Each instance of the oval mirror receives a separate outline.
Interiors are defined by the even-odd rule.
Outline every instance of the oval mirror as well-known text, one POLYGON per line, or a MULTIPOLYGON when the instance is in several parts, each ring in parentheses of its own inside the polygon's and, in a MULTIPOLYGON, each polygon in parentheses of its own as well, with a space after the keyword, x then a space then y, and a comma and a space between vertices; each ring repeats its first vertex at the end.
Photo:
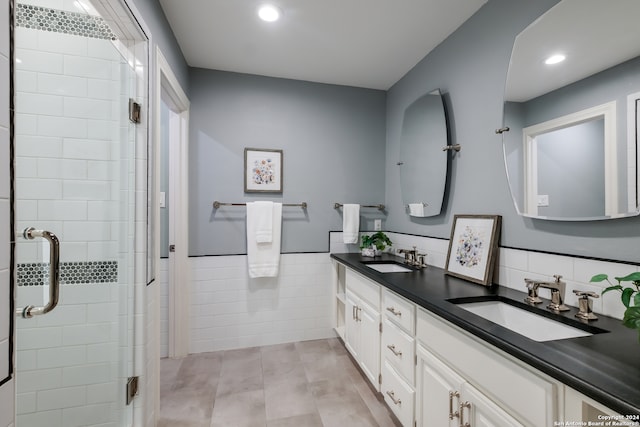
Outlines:
POLYGON ((400 145, 400 158, 399 163, 402 200, 409 215, 417 217, 427 217, 437 215, 441 212, 447 177, 447 152, 442 149, 448 145, 448 134, 443 99, 439 90, 434 90, 418 99, 405 109, 403 118, 400 145))
POLYGON ((503 134, 504 159, 513 200, 520 215, 537 218, 559 220, 596 220, 638 215, 638 152, 636 145, 638 138, 638 110, 640 106, 640 0, 562 0, 517 36, 513 48, 505 89, 504 126, 511 129, 503 134))

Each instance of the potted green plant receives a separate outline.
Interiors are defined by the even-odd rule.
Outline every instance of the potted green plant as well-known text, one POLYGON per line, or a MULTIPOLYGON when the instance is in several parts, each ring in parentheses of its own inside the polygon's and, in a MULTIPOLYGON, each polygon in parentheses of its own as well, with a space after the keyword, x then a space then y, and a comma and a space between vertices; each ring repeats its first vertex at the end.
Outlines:
POLYGON ((590 282, 601 282, 605 280, 611 285, 602 291, 603 296, 607 292, 616 290, 621 292, 621 300, 626 309, 625 310, 622 322, 626 327, 638 330, 638 338, 640 343, 640 272, 635 272, 623 277, 614 277, 618 283, 616 286, 609 281, 607 274, 599 274, 592 277, 590 282), (623 286, 622 282, 631 282, 632 286, 623 286))
POLYGON ((363 256, 368 256, 372 257, 381 255, 382 252, 387 246, 392 247, 392 242, 385 233, 379 231, 371 235, 362 235, 361 239, 362 241, 360 247, 363 256))

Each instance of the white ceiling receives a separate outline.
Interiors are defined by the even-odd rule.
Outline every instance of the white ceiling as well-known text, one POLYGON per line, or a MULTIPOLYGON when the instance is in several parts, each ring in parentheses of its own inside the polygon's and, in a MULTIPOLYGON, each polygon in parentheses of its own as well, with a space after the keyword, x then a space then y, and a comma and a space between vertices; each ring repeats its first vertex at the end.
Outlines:
POLYGON ((271 2, 283 10, 283 17, 275 23, 261 22, 255 13, 264 0, 159 0, 189 66, 325 83, 387 90, 483 5, 487 0, 277 0, 271 2))
POLYGON ((510 101, 526 101, 609 68, 640 55, 640 0, 563 0, 551 9, 519 35, 516 39, 511 59, 505 98, 510 101), (550 66, 544 65, 544 60, 553 53, 562 53, 567 56, 564 62, 550 66))

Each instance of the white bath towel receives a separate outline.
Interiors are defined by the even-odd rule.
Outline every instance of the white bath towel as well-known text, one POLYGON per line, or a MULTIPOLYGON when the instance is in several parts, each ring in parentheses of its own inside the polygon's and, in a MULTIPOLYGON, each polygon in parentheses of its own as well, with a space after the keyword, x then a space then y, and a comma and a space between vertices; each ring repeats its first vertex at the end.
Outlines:
POLYGON ((247 204, 247 252, 249 276, 252 278, 263 277, 277 277, 279 269, 281 238, 282 212, 282 203, 272 203, 272 238, 271 242, 263 242, 259 243, 257 240, 257 226, 260 221, 258 214, 262 210, 255 204, 258 202, 251 202, 247 204))
POLYGON ((343 242, 349 244, 358 243, 359 235, 359 220, 360 204, 343 204, 343 242))
POLYGON ((409 214, 412 216, 416 216, 420 217, 424 216, 424 204, 422 203, 410 203, 409 206, 409 214))
POLYGON ((273 217, 274 203, 270 201, 259 201, 251 203, 251 209, 247 204, 247 210, 252 209, 252 218, 255 222, 255 238, 257 243, 271 243, 273 238, 273 217))

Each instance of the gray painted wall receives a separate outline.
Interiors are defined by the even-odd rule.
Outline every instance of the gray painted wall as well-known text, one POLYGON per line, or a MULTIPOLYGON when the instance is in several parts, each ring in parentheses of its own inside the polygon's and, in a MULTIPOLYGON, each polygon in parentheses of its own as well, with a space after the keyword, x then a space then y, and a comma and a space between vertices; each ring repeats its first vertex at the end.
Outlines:
MULTIPOLYGON (((382 203, 384 199, 385 177, 385 111, 386 93, 382 91, 200 69, 190 69, 191 98, 189 187, 190 255, 246 254, 245 211, 244 207, 223 207, 214 211, 212 201, 241 202, 260 200, 271 200, 286 203, 308 202, 307 212, 297 207, 283 207, 282 252, 315 252, 328 251, 328 231, 342 229, 342 212, 333 208, 335 202, 369 204, 382 203), (284 190, 282 194, 243 193, 244 147, 284 149, 284 190)), ((373 229, 373 219, 386 217, 374 209, 362 209, 361 229, 373 229)))
POLYGON ((145 23, 149 28, 154 46, 152 46, 152 58, 155 58, 155 45, 159 46, 162 52, 179 82, 184 92, 189 96, 189 83, 188 72, 189 68, 186 62, 175 37, 171 29, 158 0, 132 0, 142 16, 145 23))
POLYGON ((389 210, 386 228, 393 231, 448 238, 454 214, 498 214, 503 216, 501 245, 506 246, 638 262, 640 257, 637 248, 640 238, 640 217, 593 222, 562 222, 531 219, 517 215, 509 191, 503 161, 501 138, 493 132, 496 128, 501 127, 504 86, 513 41, 518 33, 558 1, 544 0, 533 2, 522 0, 490 0, 482 9, 419 63, 387 93, 386 200, 389 210), (400 196, 399 174, 397 167, 402 116, 404 109, 420 96, 435 88, 442 88, 449 110, 453 143, 462 144, 462 151, 453 159, 447 206, 439 217, 421 219, 410 218, 404 213, 400 196))
POLYGON ((538 156, 538 194, 549 196, 549 206, 537 208, 539 215, 554 217, 600 217, 605 215, 605 197, 604 138, 604 119, 597 119, 537 136, 536 141, 538 156), (584 191, 575 191, 576 185, 584 191))
MULTIPOLYGON (((627 212, 627 95, 640 92, 640 56, 594 75, 529 101, 522 104, 522 110, 524 126, 529 126, 612 101, 616 101, 616 131, 618 164, 619 212, 627 212)), ((504 137, 509 138, 509 144, 519 144, 513 140, 521 133, 521 128, 506 119, 505 121, 513 131, 504 137)), ((512 114, 510 120, 514 119, 512 114)))

